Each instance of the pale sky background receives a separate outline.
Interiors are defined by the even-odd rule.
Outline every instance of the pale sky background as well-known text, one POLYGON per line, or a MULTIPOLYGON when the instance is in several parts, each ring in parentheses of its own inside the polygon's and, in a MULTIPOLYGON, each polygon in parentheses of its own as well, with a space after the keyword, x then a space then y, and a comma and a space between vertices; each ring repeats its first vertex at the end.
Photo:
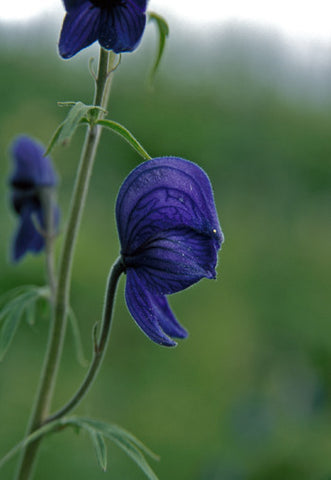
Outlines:
MULTIPOLYGON (((331 39, 331 0, 205 0, 201 1, 197 0, 150 0, 149 9, 165 15, 169 15, 184 18, 186 23, 219 25, 230 20, 237 20, 272 28, 277 28, 282 32, 296 39, 313 40, 330 43, 331 39)), ((19 0, 9 1, 1 0, 0 20, 11 21, 15 20, 24 21, 42 14, 62 17, 64 9, 60 0, 19 0)))

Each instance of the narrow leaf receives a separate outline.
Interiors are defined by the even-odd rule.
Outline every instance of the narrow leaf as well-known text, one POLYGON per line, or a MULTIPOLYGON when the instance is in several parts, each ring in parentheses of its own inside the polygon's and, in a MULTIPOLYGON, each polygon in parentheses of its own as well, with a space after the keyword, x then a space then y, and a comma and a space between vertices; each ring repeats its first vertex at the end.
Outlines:
POLYGON ((11 449, 5 456, 0 459, 0 469, 12 458, 22 449, 31 443, 40 438, 66 426, 69 423, 62 419, 57 420, 57 421, 49 423, 36 430, 11 449))
POLYGON ((87 430, 91 435, 91 430, 109 439, 115 443, 130 457, 145 474, 149 480, 158 480, 158 477, 157 477, 148 463, 141 450, 154 457, 152 458, 157 458, 157 456, 152 452, 141 442, 131 434, 120 427, 112 425, 92 419, 79 417, 72 417, 65 420, 69 424, 76 425, 81 428, 87 430))
POLYGON ((100 433, 94 430, 89 430, 89 433, 96 452, 97 459, 100 467, 104 472, 107 470, 107 447, 105 443, 104 438, 100 433))
POLYGON ((22 312, 22 307, 18 306, 8 314, 2 325, 0 335, 0 361, 2 361, 9 347, 16 332, 20 319, 22 312))
POLYGON ((159 461, 159 457, 153 452, 142 442, 134 436, 134 435, 118 425, 110 424, 96 420, 87 418, 80 418, 84 425, 88 425, 101 432, 105 437, 110 435, 125 439, 130 442, 134 444, 152 458, 159 461))
POLYGON ((25 310, 25 315, 26 321, 29 326, 33 326, 35 323, 36 306, 36 302, 34 301, 30 302, 26 307, 25 310))
POLYGON ((12 300, 12 299, 21 295, 22 294, 27 293, 40 287, 37 287, 33 285, 25 285, 23 286, 19 286, 2 294, 0 297, 0 305, 2 305, 6 304, 12 300))
POLYGON ((25 315, 27 320, 30 325, 33 325, 34 321, 36 303, 39 298, 43 298, 47 299, 49 295, 49 289, 46 287, 24 286, 22 287, 18 287, 8 292, 0 298, 0 361, 2 361, 10 345, 17 330, 21 318, 25 315))
POLYGON ((63 124, 63 128, 62 128, 58 137, 58 143, 67 144, 70 140, 78 126, 82 118, 86 116, 88 111, 91 107, 86 105, 81 102, 77 102, 70 110, 68 115, 63 124))
POLYGON ((10 299, 7 303, 4 304, 0 310, 0 322, 9 315, 14 310, 18 307, 22 307, 24 309, 26 305, 37 298, 36 291, 37 290, 27 290, 10 299))
POLYGON ((166 40, 169 34, 169 27, 166 21, 163 17, 159 15, 154 12, 149 12, 149 21, 154 21, 158 29, 159 37, 159 44, 157 56, 153 67, 151 73, 151 82, 153 82, 156 73, 160 64, 164 51, 166 40))
POLYGON ((64 123, 61 123, 56 130, 53 135, 50 141, 44 154, 44 156, 48 156, 51 152, 56 144, 58 143, 59 139, 60 136, 64 126, 64 123))
POLYGON ((64 145, 68 144, 75 132, 78 126, 82 124, 94 124, 100 112, 104 114, 107 112, 100 107, 92 105, 86 105, 81 102, 58 102, 59 107, 70 107, 70 110, 65 120, 58 126, 49 143, 45 152, 45 156, 49 155, 53 148, 58 144, 64 145))
POLYGON ((124 140, 128 142, 135 151, 145 160, 149 160, 152 158, 138 141, 128 129, 122 125, 114 121, 106 119, 101 119, 96 122, 96 124, 108 128, 116 133, 121 136, 124 140))
POLYGON ((158 478, 150 466, 141 452, 134 445, 122 438, 112 437, 113 441, 134 461, 145 474, 149 480, 158 480, 158 478))
POLYGON ((141 441, 131 433, 126 430, 123 428, 117 425, 112 424, 111 427, 112 433, 117 436, 126 439, 140 449, 146 454, 153 459, 157 461, 161 458, 151 450, 141 441))

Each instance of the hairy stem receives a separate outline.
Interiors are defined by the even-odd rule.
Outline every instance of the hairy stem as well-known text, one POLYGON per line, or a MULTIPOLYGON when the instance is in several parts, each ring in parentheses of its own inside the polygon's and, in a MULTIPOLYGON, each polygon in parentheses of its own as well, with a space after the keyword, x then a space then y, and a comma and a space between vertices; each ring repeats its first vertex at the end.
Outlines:
MULTIPOLYGON (((62 353, 68 313, 73 259, 77 236, 86 199, 93 166, 101 131, 99 126, 91 125, 88 129, 81 157, 73 193, 70 211, 60 261, 58 280, 56 291, 53 316, 43 370, 34 408, 27 433, 30 434, 42 425, 49 413, 59 365, 62 353)), ((108 98, 111 81, 111 67, 115 58, 115 55, 100 48, 99 68, 96 83, 96 88, 94 100, 94 105, 105 108, 108 98)), ((16 480, 29 480, 31 477, 40 441, 40 439, 28 445, 24 451, 19 464, 16 480)))

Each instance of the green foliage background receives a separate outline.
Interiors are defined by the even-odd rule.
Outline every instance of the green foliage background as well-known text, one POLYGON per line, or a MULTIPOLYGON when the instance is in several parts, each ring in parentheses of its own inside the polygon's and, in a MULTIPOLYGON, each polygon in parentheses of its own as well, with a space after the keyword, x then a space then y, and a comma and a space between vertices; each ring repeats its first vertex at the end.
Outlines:
MULTIPOLYGON (((152 90, 146 82, 155 52, 155 34, 149 30, 138 52, 125 56, 114 80, 109 117, 127 126, 153 156, 178 155, 199 163, 208 173, 214 186, 216 202, 226 241, 219 258, 218 281, 205 281, 169 299, 179 319, 189 329, 190 337, 173 350, 158 347, 142 335, 128 313, 123 300, 124 279, 119 288, 112 337, 102 370, 90 393, 77 412, 116 423, 132 431, 162 457, 153 467, 162 480, 272 480, 276 479, 325 480, 331 478, 331 336, 330 276, 331 124, 330 62, 320 62, 313 51, 305 58, 280 39, 264 32, 228 27, 208 37, 203 31, 198 38, 174 24, 167 54, 152 90)), ((25 30, 18 25, 3 26, 0 33, 0 80, 1 106, 0 110, 1 194, 0 292, 21 284, 44 283, 43 258, 30 256, 15 267, 8 262, 8 247, 17 221, 8 208, 8 146, 17 133, 28 133, 46 143, 66 113, 55 105, 57 101, 81 100, 90 104, 92 96, 92 80, 87 71, 87 59, 97 51, 91 50, 66 63, 56 55, 57 29, 52 25, 35 24, 25 30)), ((107 273, 119 250, 114 221, 114 202, 121 182, 141 159, 116 136, 104 131, 76 255, 71 302, 81 323, 85 350, 90 355, 92 326, 100 317, 107 273)), ((47 337, 47 316, 40 311, 33 329, 23 323, 0 369, 0 450, 3 454, 23 437, 37 383, 47 337)), ((108 473, 99 472, 88 437, 67 431, 46 440, 42 446, 35 480, 64 478, 140 480, 144 476, 116 447, 110 446, 108 473)), ((61 179, 59 194, 63 226, 84 132, 83 126, 68 148, 57 148, 52 155, 61 179)), ((54 409, 66 401, 84 376, 84 369, 77 364, 69 331, 54 402, 54 409)), ((1 472, 1 479, 10 479, 16 466, 13 461, 1 472)))

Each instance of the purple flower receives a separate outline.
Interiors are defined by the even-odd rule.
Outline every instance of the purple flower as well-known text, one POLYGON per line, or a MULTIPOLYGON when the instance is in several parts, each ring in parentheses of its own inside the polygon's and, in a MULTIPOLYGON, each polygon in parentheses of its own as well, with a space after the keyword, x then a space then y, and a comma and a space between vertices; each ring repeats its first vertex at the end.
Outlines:
MULTIPOLYGON (((10 177, 11 195, 11 203, 20 220, 19 226, 14 238, 12 252, 12 257, 14 261, 18 261, 29 251, 35 253, 39 253, 44 247, 45 243, 44 236, 40 233, 45 227, 44 211, 42 197, 51 199, 51 193, 57 182, 57 178, 52 165, 50 157, 43 157, 45 149, 37 142, 26 136, 21 136, 17 138, 12 147, 12 153, 14 164, 14 170, 10 177)), ((54 222, 58 224, 59 216, 59 211, 57 206, 53 205, 53 210, 54 222)))
POLYGON ((217 253, 223 241, 223 235, 220 227, 214 202, 211 184, 205 172, 196 164, 177 157, 161 157, 142 163, 128 175, 119 191, 116 207, 116 216, 121 248, 121 253, 127 276, 125 296, 128 308, 135 321, 147 336, 155 342, 167 346, 177 345, 172 338, 186 338, 187 331, 177 322, 168 304, 166 295, 180 291, 197 282, 204 277, 211 279, 216 278, 217 253))
POLYGON ((64 58, 70 58, 78 52, 98 40, 101 46, 108 50, 112 50, 116 53, 133 51, 137 46, 142 36, 146 22, 146 13, 147 0, 64 0, 64 5, 67 13, 64 20, 60 37, 59 46, 60 55, 64 58))

